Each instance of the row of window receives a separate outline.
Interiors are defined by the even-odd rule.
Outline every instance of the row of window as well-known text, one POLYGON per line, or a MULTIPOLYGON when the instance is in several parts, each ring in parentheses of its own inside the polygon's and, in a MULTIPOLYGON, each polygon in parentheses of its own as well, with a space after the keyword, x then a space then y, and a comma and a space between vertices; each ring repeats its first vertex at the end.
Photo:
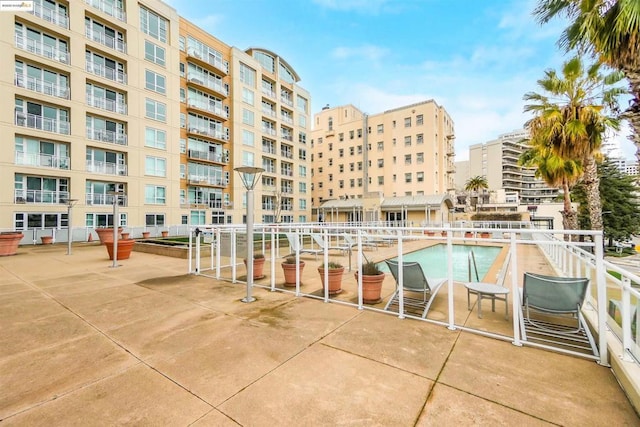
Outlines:
MULTIPOLYGON (((353 178, 349 180, 349 188, 362 187, 363 185, 363 178, 353 178)), ((416 182, 424 182, 424 172, 417 172, 415 175, 416 182)), ((411 183, 413 180, 413 173, 405 173, 404 175, 405 183, 411 183)), ((377 185, 384 185, 384 176, 377 176, 377 185)), ((345 188, 345 180, 338 180, 338 186, 340 189, 345 188)), ((333 183, 333 174, 329 174, 328 181, 333 183)), ((397 182, 397 176, 394 174, 392 177, 393 182, 397 182)), ((318 188, 323 188, 323 183, 321 180, 318 184, 318 188)), ((368 176, 368 183, 372 185, 372 178, 368 176)))

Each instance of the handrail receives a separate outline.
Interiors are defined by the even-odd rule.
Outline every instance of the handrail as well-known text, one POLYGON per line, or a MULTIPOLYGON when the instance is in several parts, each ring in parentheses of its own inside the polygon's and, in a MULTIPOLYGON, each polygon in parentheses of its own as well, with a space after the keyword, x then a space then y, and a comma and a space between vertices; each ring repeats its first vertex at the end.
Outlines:
POLYGON ((471 250, 468 255, 468 274, 469 282, 472 282, 472 270, 471 268, 473 263, 476 279, 476 282, 480 281, 474 252, 471 250))

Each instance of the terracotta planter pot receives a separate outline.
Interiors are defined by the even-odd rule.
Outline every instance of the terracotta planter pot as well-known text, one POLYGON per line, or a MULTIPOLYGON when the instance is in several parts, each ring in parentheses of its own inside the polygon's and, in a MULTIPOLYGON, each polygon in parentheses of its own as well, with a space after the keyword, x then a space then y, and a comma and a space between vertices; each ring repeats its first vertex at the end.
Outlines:
POLYGON ((447 232, 446 231, 442 231, 441 234, 442 237, 446 237, 447 236, 447 232))
MULTIPOLYGON (((113 243, 113 227, 109 228, 96 228, 95 230, 100 240, 101 244, 104 244, 109 242, 113 243)), ((119 235, 122 231, 122 227, 117 228, 119 235)))
POLYGON ((474 237, 472 232, 465 232, 465 238, 472 238, 474 237))
MULTIPOLYGON (((329 295, 333 295, 338 294, 342 291, 341 286, 344 267, 336 269, 330 269, 328 272, 328 285, 329 295)), ((323 290, 327 286, 324 281, 325 272, 323 267, 318 267, 318 271, 320 275, 323 286, 323 290)))
POLYGON ((142 238, 147 239, 150 237, 150 232, 146 231, 144 232, 142 232, 142 238))
MULTIPOLYGON (((378 303, 382 300, 381 295, 382 284, 385 277, 385 273, 381 273, 377 275, 362 275, 362 282, 363 302, 367 304, 374 304, 378 303)), ((358 278, 358 271, 354 275, 357 282, 358 278)))
POLYGON ((129 239, 130 233, 126 232, 122 232, 124 233, 121 233, 121 239, 123 240, 127 240, 129 239))
POLYGON ((426 231, 425 229, 424 233, 425 235, 430 236, 434 236, 435 234, 435 232, 433 231, 426 231))
POLYGON ((168 231, 161 231, 161 236, 164 238, 168 237, 169 233, 168 231))
POLYGON ((41 236, 41 241, 43 245, 53 244, 53 236, 41 236))
MULTIPOLYGON (((296 264, 282 263, 283 272, 284 272, 285 281, 284 286, 289 287, 296 287, 296 264)), ((300 261, 300 276, 302 279, 302 274, 305 264, 303 261, 300 261)))
POLYGON ((2 232, 0 235, 0 256, 8 256, 16 254, 20 242, 24 236, 21 232, 2 232))
POLYGON ((480 238, 490 238, 490 233, 486 232, 482 232, 480 236, 482 237, 480 238))
MULTIPOLYGON (((253 279, 260 279, 264 278, 264 274, 263 272, 264 270, 265 258, 254 258, 253 263, 253 279)), ((247 261, 246 259, 242 260, 244 261, 245 266, 247 266, 247 261)))
MULTIPOLYGON (((126 240, 118 240, 117 256, 117 260, 122 260, 129 259, 131 253, 136 240, 130 239, 126 240)), ((105 245, 107 249, 109 255, 109 259, 113 261, 113 245, 114 247, 113 241, 109 242, 106 242, 105 245)))

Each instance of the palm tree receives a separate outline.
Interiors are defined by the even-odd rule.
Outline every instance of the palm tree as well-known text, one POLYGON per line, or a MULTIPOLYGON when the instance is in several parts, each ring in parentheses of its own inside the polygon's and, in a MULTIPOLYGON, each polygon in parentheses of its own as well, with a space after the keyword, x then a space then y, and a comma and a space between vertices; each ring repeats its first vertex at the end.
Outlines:
POLYGON ((572 208, 570 191, 572 187, 582 175, 583 172, 582 165, 578 162, 571 160, 566 160, 555 154, 549 145, 531 145, 530 148, 522 153, 519 159, 519 165, 526 167, 536 167, 535 176, 542 179, 551 187, 562 187, 563 193, 563 209, 562 213, 564 230, 573 230, 578 228, 578 219, 577 212, 572 208))
POLYGON ((488 188, 487 178, 483 176, 476 176, 470 178, 466 181, 464 189, 470 192, 476 192, 476 198, 478 190, 483 190, 488 188))
POLYGON ((636 0, 540 0, 534 12, 540 22, 545 23, 557 16, 566 16, 572 22, 563 32, 559 41, 560 46, 568 51, 576 47, 582 52, 589 53, 600 61, 624 73, 629 82, 629 90, 633 97, 622 117, 629 120, 632 130, 630 138, 638 149, 637 156, 640 161, 640 1, 636 0))
POLYGON ((534 112, 534 118, 527 122, 532 145, 538 147, 548 147, 552 153, 565 161, 580 163, 584 167, 582 179, 586 187, 592 230, 602 230, 602 219, 596 161, 600 156, 600 148, 605 131, 609 129, 619 129, 619 121, 606 114, 616 110, 617 96, 625 91, 616 85, 623 77, 619 71, 604 76, 600 72, 601 63, 597 63, 585 68, 580 57, 575 57, 564 63, 561 77, 553 70, 547 70, 543 79, 538 80, 538 84, 548 95, 544 95, 532 92, 525 94, 524 99, 533 103, 524 106, 525 112, 534 112))

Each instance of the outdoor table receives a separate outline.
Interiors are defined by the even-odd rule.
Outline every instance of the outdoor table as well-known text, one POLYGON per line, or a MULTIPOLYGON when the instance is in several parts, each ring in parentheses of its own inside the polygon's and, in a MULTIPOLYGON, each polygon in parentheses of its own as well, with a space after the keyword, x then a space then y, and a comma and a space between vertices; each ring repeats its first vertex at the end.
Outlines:
POLYGON ((495 284, 479 282, 469 282, 464 284, 468 292, 468 309, 471 310, 470 297, 470 293, 473 292, 477 294, 477 300, 478 318, 482 318, 481 302, 483 298, 492 300, 492 311, 495 312, 495 300, 497 299, 505 302, 505 310, 506 314, 504 318, 508 319, 508 307, 507 296, 509 292, 509 289, 495 284))

